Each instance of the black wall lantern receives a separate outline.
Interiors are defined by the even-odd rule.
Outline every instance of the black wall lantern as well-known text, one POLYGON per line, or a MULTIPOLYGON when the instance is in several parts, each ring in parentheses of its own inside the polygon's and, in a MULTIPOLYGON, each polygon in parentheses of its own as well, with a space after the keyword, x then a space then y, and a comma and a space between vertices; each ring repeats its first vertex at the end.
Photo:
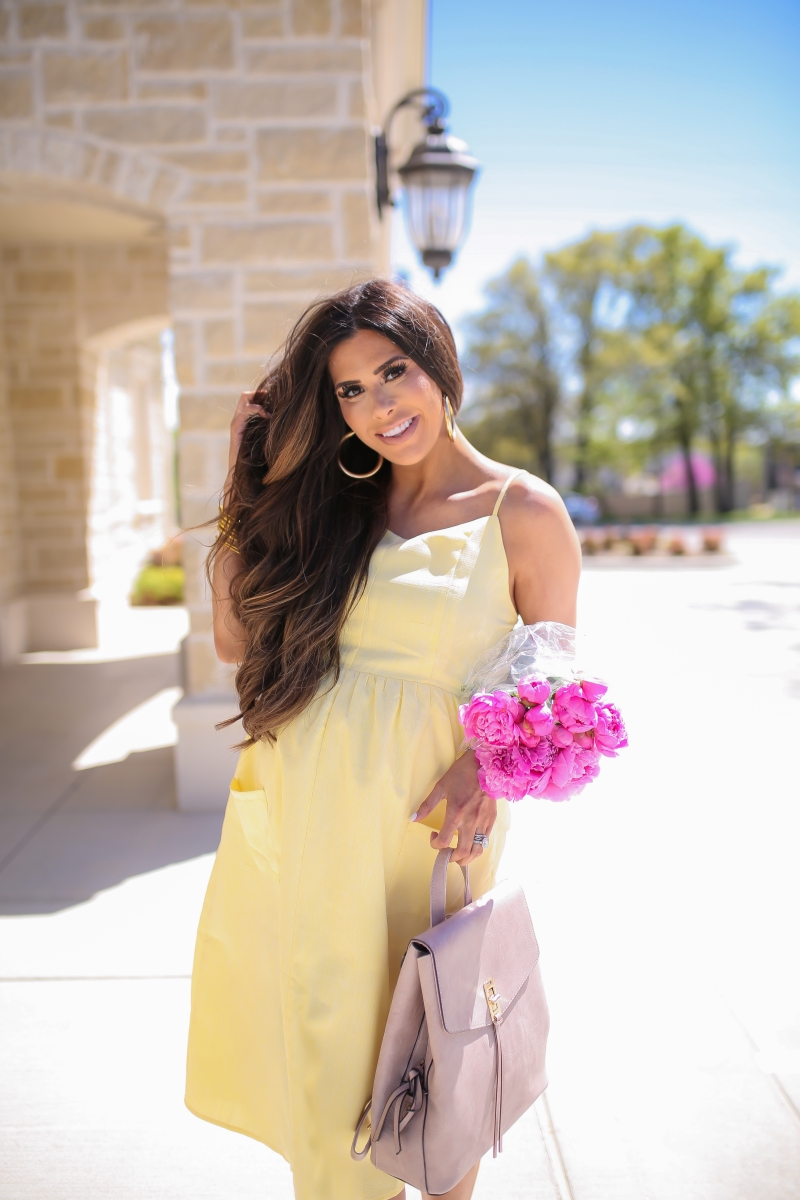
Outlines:
POLYGON ((444 119, 449 114, 449 102, 444 94, 435 89, 421 88, 410 92, 394 105, 382 131, 375 136, 378 213, 382 216, 385 208, 394 204, 389 187, 388 139, 392 121, 398 110, 417 105, 421 110, 421 119, 427 130, 424 140, 414 147, 408 160, 398 170, 406 195, 406 211, 409 234, 423 261, 437 280, 450 264, 465 234, 470 190, 480 163, 469 154, 467 143, 447 135, 444 119))

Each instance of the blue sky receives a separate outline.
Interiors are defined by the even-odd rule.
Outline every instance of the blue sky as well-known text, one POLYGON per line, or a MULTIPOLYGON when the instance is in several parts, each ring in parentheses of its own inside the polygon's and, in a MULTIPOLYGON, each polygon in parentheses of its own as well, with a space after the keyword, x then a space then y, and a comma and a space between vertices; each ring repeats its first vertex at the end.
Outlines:
POLYGON ((741 263, 770 262, 785 267, 784 284, 800 287, 800 3, 796 0, 760 0, 751 2, 708 0, 591 0, 431 0, 429 80, 451 98, 451 132, 465 139, 484 166, 475 190, 471 232, 454 267, 437 287, 419 266, 397 213, 393 240, 395 268, 409 271, 414 288, 431 297, 456 325, 462 314, 481 306, 481 286, 521 252, 535 257, 596 227, 611 228, 636 220, 663 223, 681 218, 711 240, 736 244, 741 263))

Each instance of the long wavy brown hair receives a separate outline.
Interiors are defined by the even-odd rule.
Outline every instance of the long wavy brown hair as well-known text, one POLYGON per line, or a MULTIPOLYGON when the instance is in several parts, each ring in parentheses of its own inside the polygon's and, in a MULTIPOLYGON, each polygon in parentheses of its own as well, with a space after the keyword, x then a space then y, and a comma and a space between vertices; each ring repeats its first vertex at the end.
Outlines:
MULTIPOLYGON (((333 348, 362 329, 378 332, 400 348, 439 386, 457 412, 461 404, 463 384, 452 333, 438 309, 404 287, 378 278, 316 303, 304 313, 285 342, 280 359, 261 382, 254 398, 269 414, 269 419, 253 418, 247 425, 229 490, 225 513, 227 534, 218 538, 208 559, 208 570, 231 535, 244 567, 231 584, 233 610, 244 631, 245 651, 235 679, 247 746, 260 739, 274 740, 280 729, 309 705, 325 681, 335 682, 340 671, 339 642, 344 622, 365 587, 372 553, 387 527, 387 497, 392 468, 388 462, 369 480, 350 479, 337 463, 341 438, 348 432, 327 366, 333 348)), ((352 438, 343 450, 349 468, 362 473, 375 463, 374 453, 352 438)))

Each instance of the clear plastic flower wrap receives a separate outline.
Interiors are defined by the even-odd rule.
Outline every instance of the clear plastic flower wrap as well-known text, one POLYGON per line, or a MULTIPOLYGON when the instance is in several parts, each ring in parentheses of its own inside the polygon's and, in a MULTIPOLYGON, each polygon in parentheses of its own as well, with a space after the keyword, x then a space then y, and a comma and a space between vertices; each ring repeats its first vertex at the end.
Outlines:
POLYGON ((467 699, 479 692, 490 692, 496 689, 514 691, 519 680, 531 675, 573 678, 577 668, 576 631, 573 627, 555 622, 540 622, 534 625, 516 625, 508 635, 480 657, 473 665, 468 678, 462 688, 462 693, 467 699))
POLYGON ((575 795, 597 776, 602 757, 615 757, 627 744, 627 735, 620 711, 606 699, 607 685, 601 680, 585 674, 578 663, 574 628, 554 622, 540 622, 531 626, 519 625, 475 663, 462 690, 466 700, 458 710, 468 746, 474 749, 479 766, 478 776, 481 787, 489 796, 518 800, 532 795, 559 801, 575 795))

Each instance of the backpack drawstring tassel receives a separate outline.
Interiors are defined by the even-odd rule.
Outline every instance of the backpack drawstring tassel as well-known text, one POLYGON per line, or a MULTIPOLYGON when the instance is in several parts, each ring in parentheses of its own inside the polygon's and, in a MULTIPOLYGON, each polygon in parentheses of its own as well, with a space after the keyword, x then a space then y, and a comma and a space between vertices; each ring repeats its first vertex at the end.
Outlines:
POLYGON ((502 1110, 503 1088, 503 1060, 499 1024, 495 1021, 493 1025, 495 1037, 496 1053, 496 1071, 495 1088, 493 1157, 496 1158, 503 1148, 502 1141, 502 1110))

